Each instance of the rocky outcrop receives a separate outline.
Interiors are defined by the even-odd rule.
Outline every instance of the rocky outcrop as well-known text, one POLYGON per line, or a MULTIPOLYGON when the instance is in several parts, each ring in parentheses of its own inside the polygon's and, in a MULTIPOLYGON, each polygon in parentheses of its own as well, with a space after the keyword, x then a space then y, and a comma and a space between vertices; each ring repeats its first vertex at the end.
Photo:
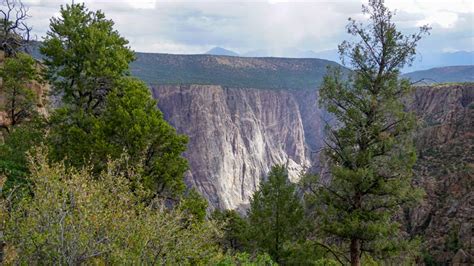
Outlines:
POLYGON ((288 166, 291 180, 296 181, 302 171, 310 168, 314 151, 320 147, 321 134, 320 123, 320 111, 316 103, 316 90, 297 91, 227 88, 220 86, 203 85, 169 86, 157 86, 152 88, 153 94, 166 118, 180 132, 189 136, 188 150, 185 155, 189 161, 191 167, 186 181, 198 188, 214 207, 234 209, 244 207, 271 167, 276 164, 284 164, 288 166))
POLYGON ((442 85, 416 88, 410 109, 416 113, 420 123, 416 138, 416 143, 418 151, 418 159, 415 169, 415 183, 425 189, 426 196, 420 205, 408 211, 407 216, 409 232, 412 236, 421 236, 423 240, 425 261, 430 261, 443 264, 472 265, 474 261, 473 233, 474 211, 474 90, 474 84, 460 84, 456 85, 442 85))

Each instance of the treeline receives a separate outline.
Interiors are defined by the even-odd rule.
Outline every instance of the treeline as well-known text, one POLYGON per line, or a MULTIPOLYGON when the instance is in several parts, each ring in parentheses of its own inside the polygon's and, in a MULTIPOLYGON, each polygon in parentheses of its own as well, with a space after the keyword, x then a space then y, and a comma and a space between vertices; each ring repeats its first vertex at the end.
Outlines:
POLYGON ((423 193, 411 186, 412 168, 416 158, 411 142, 411 131, 415 122, 412 115, 404 110, 400 98, 410 91, 410 83, 398 78, 399 69, 413 60, 416 44, 429 28, 423 26, 418 34, 405 36, 395 29, 391 13, 380 0, 371 0, 363 10, 371 19, 367 27, 350 20, 347 32, 359 38, 360 42, 340 44, 341 55, 354 70, 348 80, 336 69, 329 70, 320 90, 320 102, 336 119, 327 126, 328 139, 323 159, 330 174, 326 181, 312 174, 303 174, 299 184, 290 183, 284 166, 275 166, 253 196, 248 212, 244 215, 232 210, 217 210, 209 214, 207 201, 195 190, 185 187, 184 176, 189 166, 181 154, 186 150, 187 137, 179 134, 164 120, 146 84, 130 76, 129 67, 135 56, 127 43, 101 11, 90 11, 82 4, 62 5, 59 16, 51 19, 49 29, 40 50, 45 61, 37 62, 27 53, 30 29, 26 23, 26 9, 19 1, 3 1, 0 36, 3 59, 0 71, 1 82, 2 140, 0 147, 0 173, 3 180, 1 203, 2 261, 7 264, 147 264, 272 265, 276 263, 286 265, 374 265, 385 262, 414 263, 419 257, 416 239, 407 239, 400 232, 400 210, 420 198, 423 193), (47 85, 51 86, 48 97, 40 97, 47 85))

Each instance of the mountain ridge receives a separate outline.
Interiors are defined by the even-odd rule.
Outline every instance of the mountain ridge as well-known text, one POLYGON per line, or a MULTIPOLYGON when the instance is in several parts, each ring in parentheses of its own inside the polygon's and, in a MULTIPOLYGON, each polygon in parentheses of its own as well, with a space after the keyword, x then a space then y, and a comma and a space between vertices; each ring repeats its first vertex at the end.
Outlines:
POLYGON ((322 59, 308 59, 271 57, 257 58, 226 56, 205 55, 201 54, 189 55, 159 54, 136 53, 136 60, 131 63, 131 73, 151 85, 156 84, 164 85, 181 84, 220 85, 226 87, 231 87, 271 89, 300 89, 315 88, 319 86, 325 74, 328 66, 339 66, 336 62, 322 59))
POLYGON ((474 82, 474 65, 461 65, 459 66, 451 66, 439 67, 416 71, 407 73, 402 75, 402 76, 410 79, 414 82, 420 81, 421 83, 428 84, 438 83, 455 82, 474 82))

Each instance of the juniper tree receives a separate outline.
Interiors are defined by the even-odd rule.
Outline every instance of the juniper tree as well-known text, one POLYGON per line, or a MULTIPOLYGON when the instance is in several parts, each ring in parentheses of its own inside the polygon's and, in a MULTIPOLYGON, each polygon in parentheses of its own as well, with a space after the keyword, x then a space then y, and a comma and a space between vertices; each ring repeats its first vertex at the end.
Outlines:
POLYGON ((321 186, 318 192, 322 210, 320 214, 322 231, 341 240, 352 265, 360 265, 362 254, 380 255, 386 258, 404 246, 398 234, 400 226, 394 218, 402 205, 413 201, 422 194, 411 186, 412 168, 416 160, 410 133, 415 124, 414 116, 405 110, 402 100, 410 91, 410 82, 399 78, 400 69, 413 61, 417 44, 421 37, 429 31, 428 26, 422 26, 417 34, 405 35, 398 31, 392 19, 392 13, 384 4, 384 0, 370 0, 368 6, 363 6, 362 12, 370 18, 367 26, 350 19, 347 28, 348 33, 359 40, 355 42, 344 41, 339 47, 339 51, 345 65, 353 70, 347 80, 342 76, 341 71, 332 69, 324 79, 320 92, 320 102, 332 115, 336 122, 327 127, 327 142, 325 154, 330 163, 331 183, 321 186))

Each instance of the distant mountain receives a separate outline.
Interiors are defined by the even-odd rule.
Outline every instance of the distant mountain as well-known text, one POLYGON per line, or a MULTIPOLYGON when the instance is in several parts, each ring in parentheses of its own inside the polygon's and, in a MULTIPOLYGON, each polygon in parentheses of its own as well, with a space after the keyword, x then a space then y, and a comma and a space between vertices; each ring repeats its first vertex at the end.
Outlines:
POLYGON ((459 66, 474 65, 474 51, 468 51, 446 52, 428 52, 418 51, 415 59, 411 67, 405 67, 402 72, 411 72, 415 71, 448 66, 459 66))
POLYGON ((174 85, 179 84, 218 85, 235 88, 276 89, 310 89, 319 87, 329 65, 336 66, 335 62, 319 59, 271 58, 254 58, 205 55, 180 55, 166 54, 136 53, 136 61, 131 63, 131 73, 152 85, 174 85))
POLYGON ((474 65, 470 65, 468 66, 453 66, 433 68, 425 70, 411 72, 403 75, 405 77, 410 78, 413 82, 418 81, 423 79, 422 83, 429 84, 435 83, 456 82, 474 82, 474 65))
POLYGON ((205 54, 212 55, 232 56, 239 56, 239 54, 233 51, 229 50, 219 47, 215 47, 213 48, 205 53, 205 54))

